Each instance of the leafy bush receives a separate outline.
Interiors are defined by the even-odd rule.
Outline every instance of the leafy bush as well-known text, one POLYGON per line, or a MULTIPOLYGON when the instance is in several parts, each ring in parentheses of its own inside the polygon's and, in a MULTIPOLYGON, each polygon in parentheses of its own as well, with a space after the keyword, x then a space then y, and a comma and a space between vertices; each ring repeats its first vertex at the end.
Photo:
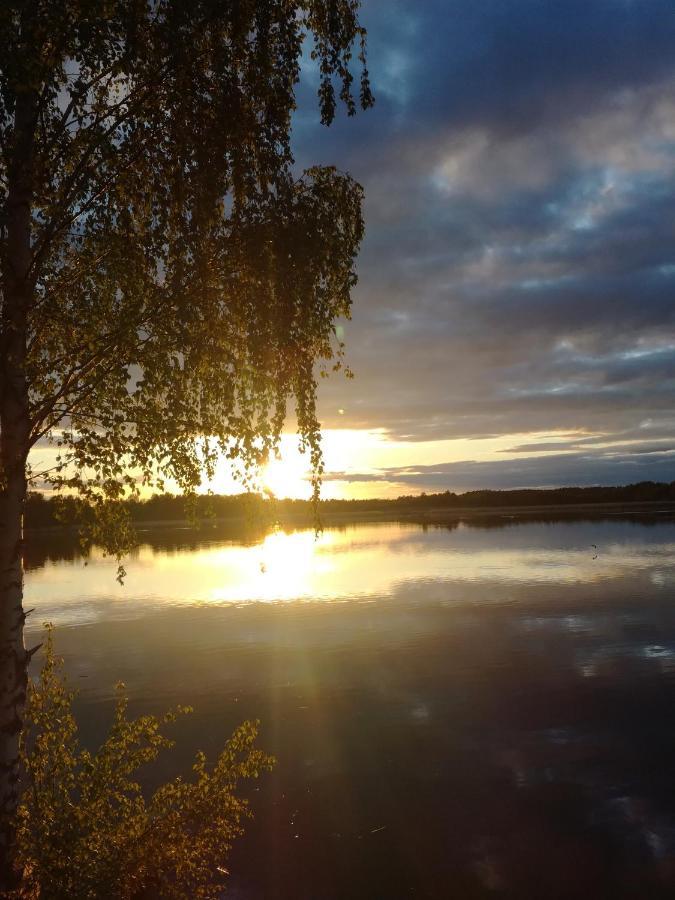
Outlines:
POLYGON ((228 873, 223 864, 234 839, 242 833, 244 819, 251 815, 247 801, 237 794, 240 780, 255 778, 272 767, 274 760, 255 747, 257 723, 246 722, 237 728, 214 765, 210 768, 203 753, 197 755, 191 780, 178 779, 164 784, 147 801, 134 777, 139 767, 155 760, 161 750, 173 746, 163 733, 163 726, 191 710, 180 707, 160 719, 149 715, 130 720, 127 715, 127 699, 119 685, 114 720, 105 741, 95 754, 81 748, 72 707, 74 692, 69 689, 62 671, 62 661, 54 656, 52 633, 48 631, 41 677, 30 685, 23 753, 25 784, 17 820, 17 858, 22 884, 15 896, 19 898, 120 898, 216 898, 221 896, 228 873))

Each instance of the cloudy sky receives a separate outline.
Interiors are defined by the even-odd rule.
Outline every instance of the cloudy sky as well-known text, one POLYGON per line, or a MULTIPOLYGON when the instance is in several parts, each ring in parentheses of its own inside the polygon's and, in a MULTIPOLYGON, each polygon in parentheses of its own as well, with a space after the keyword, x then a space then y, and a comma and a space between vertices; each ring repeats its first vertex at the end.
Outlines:
MULTIPOLYGON (((299 169, 322 162, 349 171, 365 188, 366 236, 359 259, 352 321, 344 324, 348 361, 357 378, 321 382, 320 408, 327 468, 323 496, 390 496, 427 491, 675 480, 675 5, 672 0, 363 0, 362 18, 369 34, 369 65, 376 97, 376 107, 351 119, 342 111, 330 129, 318 124, 316 73, 308 59, 299 91, 293 139, 299 169)), ((289 434, 264 480, 277 495, 308 495, 307 468, 289 434)), ((221 491, 241 490, 224 466, 211 487, 221 491)))
MULTIPOLYGON (((351 119, 343 115, 329 130, 318 125, 310 68, 303 81, 294 135, 298 164, 335 163, 364 184, 367 235, 359 261, 352 322, 345 324, 348 357, 357 379, 322 385, 321 412, 327 430, 328 495, 393 495, 428 490, 675 480, 675 6, 668 0, 364 0, 363 17, 369 33, 369 64, 377 100, 375 109, 351 119)), ((282 483, 293 464, 276 473, 282 483)))

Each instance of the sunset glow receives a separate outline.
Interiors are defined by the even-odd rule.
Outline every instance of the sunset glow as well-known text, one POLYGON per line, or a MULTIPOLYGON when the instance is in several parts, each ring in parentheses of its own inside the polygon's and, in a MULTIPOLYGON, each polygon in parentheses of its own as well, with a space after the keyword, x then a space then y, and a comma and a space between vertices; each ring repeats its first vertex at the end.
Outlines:
MULTIPOLYGON (((321 492, 323 499, 357 499, 373 497, 387 498, 448 489, 459 492, 482 487, 480 475, 470 476, 471 467, 523 459, 519 447, 526 442, 536 444, 538 448, 528 451, 528 458, 546 458, 548 447, 571 437, 588 439, 588 435, 544 433, 509 434, 472 440, 464 439, 411 442, 394 439, 381 429, 325 429, 322 440, 325 468, 321 492), (453 477, 453 466, 458 474, 453 477)), ((278 455, 270 460, 257 479, 259 489, 279 499, 287 498, 308 499, 311 495, 311 469, 308 456, 300 452, 294 435, 285 433, 282 437, 278 455)), ((235 493, 241 490, 241 484, 234 479, 228 463, 223 460, 213 481, 205 484, 205 488, 220 493, 235 493)), ((602 445, 602 436, 597 436, 598 446, 602 445)))

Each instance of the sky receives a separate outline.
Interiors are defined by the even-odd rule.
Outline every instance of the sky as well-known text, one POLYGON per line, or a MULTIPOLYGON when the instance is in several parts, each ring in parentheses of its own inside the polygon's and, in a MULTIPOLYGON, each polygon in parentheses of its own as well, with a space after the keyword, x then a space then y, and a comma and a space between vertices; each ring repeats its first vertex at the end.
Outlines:
MULTIPOLYGON (((292 138, 298 168, 330 163, 348 172, 364 186, 366 235, 358 261, 352 320, 341 325, 354 381, 337 376, 320 383, 319 411, 324 430, 324 497, 386 497, 432 491, 627 483, 675 478, 675 3, 661 0, 363 0, 362 20, 368 30, 369 66, 377 104, 350 119, 342 109, 330 129, 319 125, 316 70, 306 54, 292 138)), ((282 439, 281 461, 271 463, 262 483, 279 496, 309 496, 306 464, 291 433, 282 439)), ((209 488, 223 493, 240 490, 224 463, 209 488)))
MULTIPOLYGON (((353 382, 336 377, 320 386, 320 415, 326 431, 325 496, 388 496, 425 491, 623 483, 675 478, 675 6, 668 0, 365 0, 361 16, 368 30, 369 62, 376 107, 351 119, 343 113, 329 129, 318 125, 312 64, 305 67, 293 130, 297 167, 327 162, 347 171, 365 187, 366 236, 359 259, 352 320, 344 325, 347 359, 356 376, 353 382)), ((271 487, 282 493, 302 493, 302 467, 289 436, 281 449, 285 461, 267 474, 271 487)))

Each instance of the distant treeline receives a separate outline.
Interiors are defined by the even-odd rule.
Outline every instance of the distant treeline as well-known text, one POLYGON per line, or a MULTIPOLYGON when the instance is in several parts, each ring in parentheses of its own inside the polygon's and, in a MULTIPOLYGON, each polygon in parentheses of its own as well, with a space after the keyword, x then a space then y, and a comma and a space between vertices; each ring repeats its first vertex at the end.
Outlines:
POLYGON ((422 494, 414 496, 401 496, 392 503, 436 507, 480 508, 540 506, 675 501, 675 481, 668 483, 646 481, 624 486, 605 487, 601 486, 583 487, 566 487, 550 489, 479 490, 458 494, 448 491, 437 494, 422 494))
MULTIPOLYGON (((535 507, 595 504, 675 501, 675 482, 665 483, 647 481, 625 486, 611 487, 568 487, 553 489, 481 490, 459 494, 449 492, 401 496, 395 499, 321 500, 319 514, 438 510, 445 509, 484 509, 510 507, 535 507)), ((270 500, 256 494, 220 495, 202 495, 188 499, 166 493, 138 501, 126 501, 133 520, 138 524, 189 519, 198 520, 232 518, 275 518, 313 516, 311 502, 300 500, 270 500)), ((76 521, 88 513, 79 501, 68 497, 50 498, 38 493, 30 493, 24 519, 27 527, 46 527, 76 521)))

